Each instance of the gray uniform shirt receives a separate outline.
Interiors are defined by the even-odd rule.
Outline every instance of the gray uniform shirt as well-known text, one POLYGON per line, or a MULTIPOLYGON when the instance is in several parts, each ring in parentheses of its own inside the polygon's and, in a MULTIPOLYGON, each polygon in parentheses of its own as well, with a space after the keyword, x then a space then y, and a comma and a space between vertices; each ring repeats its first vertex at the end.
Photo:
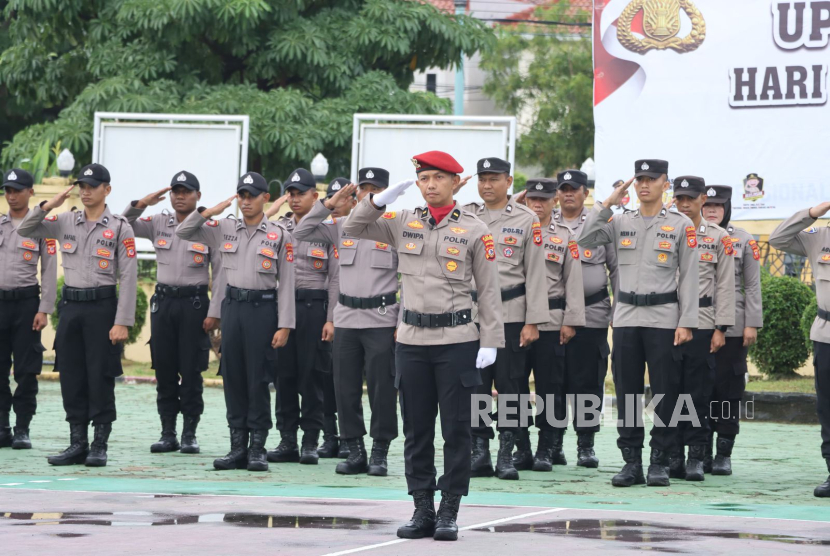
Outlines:
POLYGON ((563 324, 571 327, 585 326, 585 310, 582 268, 578 248, 573 233, 565 226, 552 221, 543 232, 543 249, 533 253, 543 260, 546 271, 547 293, 548 299, 565 298, 566 304, 565 309, 549 309, 549 321, 539 326, 539 331, 553 331, 560 330, 563 324))
POLYGON ((224 297, 226 284, 219 254, 213 252, 211 247, 204 243, 182 240, 175 233, 178 223, 175 214, 164 213, 146 217, 141 217, 145 209, 136 208, 133 201, 123 213, 133 227, 136 236, 151 240, 156 251, 157 273, 157 283, 174 286, 201 286, 210 284, 210 273, 213 279, 208 317, 220 318, 222 301, 224 297))
POLYGON ((502 303, 504 323, 546 324, 549 320, 550 316, 547 310, 545 266, 539 250, 542 244, 539 220, 532 210, 510 198, 506 206, 499 210, 490 210, 482 203, 470 203, 462 208, 475 215, 487 225, 495 241, 495 251, 499 274, 499 283, 502 290, 525 284, 527 294, 502 303))
POLYGON ((270 222, 264 215, 253 234, 249 234, 243 219, 227 218, 219 220, 206 220, 198 210, 190 214, 175 230, 179 238, 204 243, 220 255, 225 279, 228 284, 236 288, 258 290, 276 289, 278 302, 278 328, 295 329, 294 254, 291 234, 276 222, 270 222))
POLYGON ((733 326, 735 322, 735 292, 734 248, 727 232, 715 224, 702 219, 697 232, 699 263, 699 297, 712 297, 714 301, 714 306, 699 309, 699 329, 711 330, 718 326, 733 326))
POLYGON ((430 215, 427 207, 394 212, 384 212, 374 207, 367 196, 354 210, 344 224, 344 231, 349 235, 390 244, 397 250, 399 257, 398 269, 402 277, 401 296, 404 309, 419 313, 436 314, 455 312, 472 308, 472 282, 475 277, 479 301, 480 332, 473 322, 453 327, 428 328, 412 326, 402 322, 399 326, 397 340, 408 345, 443 345, 480 340, 480 347, 503 348, 505 343, 494 240, 486 225, 472 214, 457 207, 434 226, 429 223, 430 215))
POLYGON ((698 309, 699 299, 697 241, 696 231, 690 219, 684 215, 663 209, 659 214, 648 221, 640 216, 639 210, 616 215, 598 202, 589 213, 578 238, 579 244, 590 249, 605 244, 616 251, 619 273, 619 292, 641 294, 678 292, 679 302, 652 306, 636 306, 620 302, 616 303, 613 320, 614 327, 646 327, 667 329, 699 327, 698 309))
POLYGON ((10 290, 38 285, 37 271, 39 259, 41 264, 41 296, 38 312, 49 314, 53 312, 56 296, 57 268, 56 241, 52 239, 42 239, 34 240, 20 236, 9 215, 0 215, 0 290, 10 290))
POLYGON ((29 211, 18 229, 19 235, 30 238, 55 238, 60 249, 65 278, 65 285, 74 288, 93 288, 120 284, 115 324, 129 327, 133 326, 136 306, 137 266, 134 231, 122 215, 113 215, 107 206, 97 222, 88 225, 84 210, 72 211, 50 216, 38 206, 29 211))
POLYGON ((760 249, 754 237, 746 231, 728 224, 727 232, 731 237, 732 245, 735 252, 734 258, 735 276, 735 305, 736 309, 735 324, 727 330, 726 337, 742 337, 744 328, 748 327, 761 328, 763 324, 762 302, 760 280, 760 249))
MULTIPOLYGON (((328 294, 327 321, 334 322, 334 310, 337 305, 339 292, 339 253, 333 244, 329 243, 313 241, 303 241, 295 238, 295 271, 296 275, 295 284, 296 289, 308 289, 327 290, 328 294)), ((278 219, 279 223, 293 234, 297 226, 293 213, 289 212, 278 219)))
MULTIPOLYGON (((351 297, 368 298, 397 293, 398 288, 397 272, 398 262, 397 252, 389 244, 368 240, 361 240, 348 235, 342 230, 346 219, 332 217, 329 209, 321 201, 316 203, 310 212, 296 225, 293 236, 299 241, 305 241, 334 246, 339 256, 340 273, 339 280, 340 293, 351 297)), ((354 329, 392 327, 397 327, 400 305, 396 303, 381 309, 363 309, 347 307, 338 303, 334 310, 334 323, 336 327, 354 329)))
MULTIPOLYGON (((809 208, 797 213, 779 225, 768 238, 771 246, 778 250, 797 255, 808 257, 813 270, 818 307, 824 310, 830 310, 830 227, 812 227, 816 220, 809 215, 809 208)), ((811 329, 810 340, 830 344, 830 322, 820 318, 816 317, 811 329)))
MULTIPOLYGON (((583 285, 585 298, 608 288, 609 276, 612 290, 615 294, 619 285, 619 281, 616 251, 602 244, 592 249, 579 244, 579 250, 582 272, 583 285)), ((613 310, 611 300, 607 298, 602 301, 585 307, 585 326, 591 328, 608 328, 612 319, 613 310)), ((567 221, 559 210, 554 212, 554 220, 570 228, 576 238, 578 237, 590 211, 584 206, 582 212, 575 220, 567 221)))

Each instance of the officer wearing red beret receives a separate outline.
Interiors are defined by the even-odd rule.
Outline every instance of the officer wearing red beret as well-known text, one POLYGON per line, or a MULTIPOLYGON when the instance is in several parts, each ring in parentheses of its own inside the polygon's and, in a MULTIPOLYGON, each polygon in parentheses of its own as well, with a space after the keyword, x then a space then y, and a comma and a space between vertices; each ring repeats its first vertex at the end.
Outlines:
POLYGON ((460 183, 461 166, 447 153, 432 151, 414 157, 418 181, 404 181, 360 202, 344 225, 344 232, 353 237, 366 238, 390 244, 397 250, 402 284, 402 321, 397 330, 396 369, 405 439, 404 454, 407 485, 416 507, 412 520, 397 530, 400 538, 420 538, 431 536, 437 540, 457 540, 456 519, 461 497, 468 493, 470 477, 471 421, 471 396, 482 382, 479 370, 494 363, 497 350, 505 345, 494 241, 486 225, 475 216, 459 207, 453 199, 453 189, 460 183), (416 182, 427 204, 413 210, 383 212, 383 208, 416 182), (435 417, 440 410, 444 449, 444 475, 437 480, 434 462, 435 417), (480 330, 472 321, 472 280, 477 288, 480 330), (442 498, 436 521, 433 497, 436 488, 442 490, 442 498))

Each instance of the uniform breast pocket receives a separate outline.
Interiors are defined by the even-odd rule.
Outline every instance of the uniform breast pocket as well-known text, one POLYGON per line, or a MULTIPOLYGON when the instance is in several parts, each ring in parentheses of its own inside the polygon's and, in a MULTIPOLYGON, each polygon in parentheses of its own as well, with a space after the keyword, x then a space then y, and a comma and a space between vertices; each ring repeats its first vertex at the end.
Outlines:
POLYGON ((402 274, 409 275, 422 275, 423 271, 423 257, 424 241, 420 240, 416 241, 403 239, 398 249, 399 259, 398 271, 402 274))
POLYGON ((312 268, 317 271, 324 272, 327 270, 328 264, 328 255, 325 248, 312 246, 307 249, 307 257, 312 268))
POLYGON ((201 243, 189 243, 187 250, 189 258, 188 263, 188 267, 201 268, 206 267, 209 257, 209 248, 205 245, 201 243))
POLYGON ((370 264, 372 268, 387 269, 393 268, 393 261, 392 248, 388 244, 380 242, 375 242, 370 253, 370 264))
POLYGON ((157 237, 154 243, 154 248, 156 252, 156 256, 157 264, 171 264, 171 260, 173 256, 171 251, 172 243, 172 239, 157 237))
POLYGON ((556 246, 545 249, 545 259, 548 264, 556 265, 554 268, 560 267, 564 262, 565 251, 564 247, 554 247, 556 246))
POLYGON ((97 247, 92 254, 93 254, 95 269, 98 273, 110 275, 114 273, 115 269, 115 253, 113 249, 97 247))
POLYGON ((451 243, 440 244, 438 256, 444 275, 448 278, 456 280, 461 280, 465 279, 466 269, 466 261, 467 247, 462 245, 458 245, 451 243))
POLYGON ((523 238, 522 236, 510 234, 501 234, 499 238, 499 244, 497 250, 497 257, 499 262, 514 266, 519 264, 522 258, 523 238))
POLYGON ((20 251, 20 258, 27 264, 36 265, 37 263, 39 249, 39 245, 37 242, 30 240, 22 240, 19 245, 20 251))
POLYGON ((816 263, 814 266, 814 273, 817 279, 822 280, 830 280, 830 254, 823 254, 817 258, 816 263))
POLYGON ((675 242, 670 240, 656 238, 653 243, 653 249, 655 253, 655 263, 659 266, 672 266, 674 259, 675 242))
POLYGON ((342 239, 340 243, 339 253, 340 255, 340 265, 353 265, 356 257, 357 249, 356 241, 352 239, 342 239))
POLYGON ((270 248, 261 248, 258 253, 256 258, 257 260, 257 271, 261 273, 274 274, 277 272, 277 259, 278 255, 276 251, 270 248))
POLYGON ((625 236, 617 239, 618 264, 625 265, 635 264, 638 262, 638 258, 636 249, 637 245, 637 237, 629 237, 625 236))
POLYGON ((74 269, 77 267, 76 260, 78 255, 76 254, 77 246, 77 242, 73 241, 65 240, 60 243, 60 248, 63 267, 67 269, 74 269))
POLYGON ((713 265, 718 262, 718 258, 717 251, 713 250, 700 250, 699 261, 702 264, 706 264, 713 265))
POLYGON ((236 270, 238 265, 238 242, 224 242, 221 246, 222 264, 223 268, 231 270, 236 270))

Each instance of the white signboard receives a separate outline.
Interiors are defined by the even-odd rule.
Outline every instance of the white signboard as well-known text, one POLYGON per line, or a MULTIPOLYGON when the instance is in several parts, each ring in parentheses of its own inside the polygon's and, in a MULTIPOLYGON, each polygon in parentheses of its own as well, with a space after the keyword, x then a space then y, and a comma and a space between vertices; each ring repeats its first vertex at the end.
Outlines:
POLYGON ((826 145, 830 144, 830 108, 827 104, 827 75, 830 62, 830 3, 812 0, 610 0, 594 4, 594 22, 596 199, 605 199, 616 179, 629 179, 633 174, 636 158, 661 158, 669 161, 670 176, 695 175, 704 177, 709 185, 730 185, 733 189, 733 220, 783 219, 800 209, 830 198, 830 173, 826 169, 826 145))

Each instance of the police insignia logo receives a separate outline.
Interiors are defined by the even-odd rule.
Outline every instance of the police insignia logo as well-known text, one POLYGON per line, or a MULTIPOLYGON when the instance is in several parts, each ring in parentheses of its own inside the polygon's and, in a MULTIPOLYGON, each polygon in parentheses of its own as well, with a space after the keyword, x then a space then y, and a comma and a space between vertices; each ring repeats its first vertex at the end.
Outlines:
POLYGON ((407 226, 413 229, 423 229, 424 227, 422 223, 416 220, 417 221, 412 221, 407 224, 407 226))
POLYGON ((47 247, 47 251, 49 255, 55 255, 57 250, 56 240, 52 239, 47 239, 46 241, 47 247))
POLYGON ((544 189, 543 185, 540 183, 535 186, 535 189, 540 191, 544 189))
POLYGON ((17 179, 18 177, 14 171, 12 171, 8 174, 7 179, 7 181, 13 181, 17 179))
POLYGON ((685 227, 685 233, 687 240, 687 245, 691 248, 697 247, 697 241, 695 228, 693 226, 685 227))
POLYGON ((664 253, 659 253, 658 256, 658 261, 662 263, 665 263, 668 259, 668 255, 664 253))
POLYGON ((107 258, 111 257, 111 253, 109 250, 105 249, 99 249, 98 248, 97 253, 98 256, 107 257, 107 258))
POLYGON ((334 191, 337 191, 341 189, 341 185, 339 182, 335 182, 332 187, 333 192, 334 191))
POLYGON ((261 265, 263 269, 268 270, 272 268, 272 261, 268 259, 266 259, 262 261, 261 265))
POLYGON ((109 266, 109 261, 107 260, 101 259, 98 264, 101 269, 107 269, 109 266))
POLYGON ((21 244, 23 248, 30 249, 34 249, 38 246, 33 242, 28 240, 24 240, 21 244))
POLYGON ((107 229, 102 234, 104 238, 108 239, 112 239, 114 236, 114 232, 111 230, 107 229))
POLYGON ((646 171, 644 170, 648 170, 650 167, 646 162, 643 162, 642 166, 641 164, 641 170, 646 171))
POLYGON ((703 240, 703 242, 708 243, 712 243, 714 242, 714 238, 710 237, 704 237, 703 240))
POLYGON ((551 236, 550 239, 554 244, 562 244, 563 242, 564 241, 560 238, 555 236, 551 236))
POLYGON ((759 260, 760 258, 760 250, 758 245, 756 241, 754 239, 749 241, 749 244, 752 250, 754 260, 759 260))
POLYGON ((323 268, 323 261, 321 260, 314 260, 312 265, 313 267, 314 268, 318 270, 323 268))
POLYGON ((378 249, 383 250, 387 250, 388 248, 388 244, 380 242, 376 242, 375 247, 378 249))
POLYGON ((285 245, 286 259, 287 262, 292 262, 294 261, 294 257, 293 244, 289 242, 288 241, 285 245))
POLYGON ((136 256, 135 247, 135 238, 125 238, 122 242, 127 251, 127 255, 129 258, 133 258, 136 256))
POLYGON ((555 262, 559 262, 561 257, 557 254, 552 252, 548 252, 547 255, 547 260, 555 262))
POLYGON ((217 223, 219 222, 214 220, 210 220, 206 222, 206 225, 212 227, 217 227, 219 223, 217 223))
POLYGON ((47 217, 46 216, 45 220, 50 221, 57 221, 57 217, 56 215, 52 215, 47 217))
POLYGON ((593 254, 591 250, 587 249, 586 248, 583 252, 583 256, 587 259, 589 259, 591 258, 593 254))
POLYGON ((486 260, 491 261, 495 260, 495 245, 494 240, 492 234, 487 234, 483 236, 482 235, 481 239, 484 245, 485 251, 486 260))
POLYGON ((414 243, 410 242, 405 245, 405 248, 408 250, 413 250, 418 246, 414 243))
POLYGON ((707 196, 710 197, 714 197, 718 194, 717 193, 713 188, 709 188, 707 191, 707 196))
POLYGON ((572 258, 577 259, 579 259, 579 252, 577 242, 572 240, 568 242, 568 247, 570 251, 572 258))
POLYGON ((87 169, 84 173, 85 176, 92 176, 93 174, 93 173, 92 169, 87 169))
POLYGON ((146 217, 144 217, 140 218, 141 221, 148 222, 152 221, 152 217, 148 216, 146 217))
POLYGON ((446 267, 450 272, 454 272, 458 269, 458 264, 454 261, 450 261, 446 263, 446 267))
POLYGON ((482 165, 483 168, 490 168, 491 164, 490 165, 489 160, 485 160, 482 165))
POLYGON ((712 262, 714 257, 711 253, 701 253, 701 255, 700 260, 706 262, 712 262))
POLYGON ((538 246, 542 244, 542 240, 541 225, 539 222, 535 222, 532 224, 533 238, 533 243, 538 246))
POLYGON ((734 249, 730 237, 725 236, 721 240, 724 246, 725 252, 728 255, 734 255, 734 249))
POLYGON ((414 158, 412 158, 411 161, 416 169, 418 169, 421 167, 419 162, 414 158))
POLYGON ((319 249, 312 249, 310 256, 316 258, 321 258, 325 257, 325 253, 323 250, 319 249))
POLYGON ((661 229, 662 230, 666 232, 670 232, 675 230, 675 227, 669 226, 662 226, 661 229))
POLYGON ((275 255, 274 251, 270 249, 264 248, 262 248, 259 253, 267 257, 273 258, 275 255))
POLYGON ((565 180, 571 180, 572 177, 570 173, 567 173, 563 176, 565 180))
POLYGON ((161 246, 166 246, 168 242, 164 239, 159 239, 158 241, 158 245, 161 246))
POLYGON ((680 186, 683 188, 688 188, 689 186, 689 185, 688 181, 684 179, 681 183, 680 186))
POLYGON ((355 244, 354 241, 350 240, 345 240, 342 242, 342 246, 346 247, 350 247, 354 245, 355 244))
POLYGON ((516 245, 518 240, 514 237, 513 236, 509 236, 505 238, 504 239, 504 243, 510 245, 516 245))
POLYGON ((180 182, 185 182, 187 178, 186 178, 185 174, 181 173, 177 178, 177 181, 180 182))
POLYGON ((194 263, 199 264, 203 263, 204 260, 204 256, 200 254, 195 254, 194 253, 193 258, 194 263))
POLYGON ((652 49, 661 50, 670 49, 680 53, 691 52, 699 48, 706 38, 706 25, 702 14, 690 0, 633 0, 621 13, 617 22, 617 39, 624 48, 639 54, 644 54, 652 49), (677 36, 681 29, 681 9, 691 22, 691 32, 683 39, 677 36), (642 40, 635 35, 631 24, 641 11, 643 12, 642 23, 642 40))
POLYGON ((514 253, 513 249, 508 247, 503 249, 503 253, 505 257, 510 258, 512 257, 514 253))
POLYGON ((462 228, 456 227, 451 227, 450 229, 453 233, 458 234, 462 234, 467 233, 467 230, 462 228))
POLYGON ((367 171, 365 178, 370 179, 374 178, 374 174, 372 170, 367 171))
POLYGON ((266 237, 270 240, 275 240, 278 238, 278 234, 274 232, 269 232, 266 237))
POLYGON ((662 249, 671 249, 672 245, 671 242, 666 241, 663 241, 659 242, 659 248, 662 249))
POLYGON ((826 254, 821 257, 821 260, 825 262, 830 261, 830 254, 826 254))
POLYGON ((29 261, 31 261, 33 258, 33 253, 30 251, 24 251, 23 256, 24 260, 29 261))
POLYGON ((233 244, 231 243, 226 243, 223 245, 223 249, 228 250, 232 249, 233 248, 233 244))
POLYGON ((813 234, 817 233, 817 231, 816 227, 811 227, 805 230, 804 231, 804 232, 809 234, 813 234))
POLYGON ((254 181, 251 175, 247 175, 243 180, 243 183, 246 184, 253 184, 253 180, 254 181))
POLYGON ((632 241, 629 239, 622 239, 621 242, 621 246, 626 247, 628 247, 632 245, 632 241))
POLYGON ((396 215, 396 212, 392 211, 393 212, 385 212, 382 216, 382 218, 387 219, 395 219, 396 215))
POLYGON ((64 243, 62 246, 63 249, 67 251, 71 249, 72 249, 73 245, 70 243, 64 243))
POLYGON ((446 251, 448 253, 446 254, 454 255, 458 255, 460 254, 460 250, 458 248, 454 247, 448 247, 446 251))

